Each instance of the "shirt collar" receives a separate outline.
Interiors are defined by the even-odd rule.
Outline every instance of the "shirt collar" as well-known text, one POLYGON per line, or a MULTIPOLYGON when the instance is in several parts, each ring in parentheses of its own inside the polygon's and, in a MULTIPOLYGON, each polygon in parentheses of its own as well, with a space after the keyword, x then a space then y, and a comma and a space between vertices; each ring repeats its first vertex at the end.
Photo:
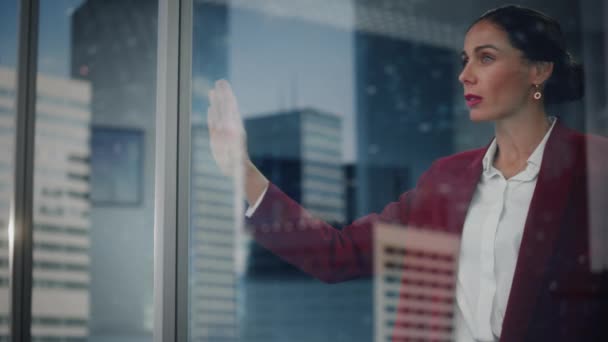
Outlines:
MULTIPOLYGON (((551 125, 549 129, 539 144, 530 156, 527 161, 528 166, 524 172, 532 171, 533 175, 532 176, 536 175, 540 169, 541 164, 544 151, 547 141, 557 121, 557 118, 553 116, 549 116, 549 118, 551 125)), ((489 176, 498 171, 494 168, 492 164, 496 154, 497 150, 497 145, 495 137, 492 141, 485 154, 482 161, 483 167, 483 171, 486 176, 489 176)))

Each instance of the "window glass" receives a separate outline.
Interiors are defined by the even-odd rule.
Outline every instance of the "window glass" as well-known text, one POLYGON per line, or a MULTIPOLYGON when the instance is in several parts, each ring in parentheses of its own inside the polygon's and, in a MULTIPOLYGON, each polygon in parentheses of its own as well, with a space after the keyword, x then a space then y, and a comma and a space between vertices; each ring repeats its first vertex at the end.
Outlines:
MULTIPOLYGON (((439 158, 490 146, 496 127, 488 120, 477 120, 465 101, 462 83, 482 80, 460 80, 464 37, 470 25, 487 10, 504 4, 500 1, 445 2, 437 1, 215 1, 195 0, 193 9, 192 132, 190 259, 189 290, 189 338, 194 341, 233 340, 266 341, 386 341, 392 336, 415 339, 451 340, 458 324, 456 291, 459 260, 468 254, 462 226, 478 182, 462 186, 468 171, 466 163, 443 172, 445 182, 429 171, 439 158), (272 184, 249 220, 245 216, 243 179, 225 176, 214 160, 208 124, 209 90, 218 91, 220 78, 228 81, 237 99, 250 160, 272 184), (367 222, 384 220, 411 228, 432 228, 431 232, 392 233, 391 227, 375 228, 367 222), (389 207, 382 218, 365 216, 379 212, 413 188, 396 206, 389 207), (436 202, 420 202, 427 196, 439 196, 436 202), (311 216, 305 216, 295 202, 304 207, 311 216), (351 270, 360 268, 368 270, 361 275, 351 270), (326 229, 322 222, 332 225, 334 230, 326 229), (347 282, 344 274, 356 275, 347 282)), ((571 55, 585 66, 585 98, 570 103, 546 106, 548 115, 558 117, 558 126, 606 137, 608 133, 606 106, 606 7, 600 0, 559 3, 548 1, 519 1, 523 5, 545 12, 560 21, 571 55)), ((604 147, 580 153, 588 177, 572 183, 589 207, 563 204, 571 209, 542 214, 540 207, 531 206, 528 219, 555 223, 550 227, 581 225, 580 250, 564 243, 570 239, 566 227, 547 251, 543 272, 552 272, 555 263, 579 263, 590 290, 600 273, 607 271, 605 222, 599 206, 608 200, 606 179, 594 170, 608 170, 604 147)), ((540 297, 552 305, 571 305, 582 312, 596 312, 597 304, 574 303, 568 292, 550 290, 552 282, 543 277, 540 297)), ((532 241, 548 241, 548 233, 526 230, 519 257, 537 249, 532 241)), ((546 166, 540 171, 538 197, 564 184, 548 186, 543 182, 560 167, 546 166)), ((546 160, 563 160, 570 147, 549 144, 546 160)), ((492 303, 494 290, 508 295, 511 281, 500 278, 497 289, 478 292, 492 303)), ((507 250, 519 252, 521 233, 507 250)), ((501 253, 500 243, 482 252, 501 253)), ((478 172, 482 170, 480 149, 474 152, 479 157, 478 172)), ((523 230, 526 214, 516 226, 523 230)), ((563 286, 561 277, 553 288, 563 286)), ((519 261, 523 273, 527 262, 519 261)), ((523 291, 519 282, 513 291, 523 291)))
POLYGON ((40 21, 36 110, 34 197, 34 250, 31 335, 35 341, 75 340, 100 341, 148 341, 152 339, 153 305, 153 220, 156 63, 157 1, 62 0, 40 2, 40 21))
POLYGON ((0 143, 3 147, 0 151, 0 341, 8 341, 10 324, 8 311, 10 306, 9 281, 10 274, 9 265, 9 226, 10 206, 13 198, 14 172, 14 158, 16 107, 16 74, 18 43, 18 1, 3 1, 0 5, 0 47, 0 91, 0 143))

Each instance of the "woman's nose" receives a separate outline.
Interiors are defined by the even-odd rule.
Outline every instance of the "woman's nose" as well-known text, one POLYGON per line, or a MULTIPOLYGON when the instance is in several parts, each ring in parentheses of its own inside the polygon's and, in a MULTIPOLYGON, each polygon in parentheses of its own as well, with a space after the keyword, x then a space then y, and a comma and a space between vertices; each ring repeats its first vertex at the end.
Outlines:
POLYGON ((469 84, 474 83, 475 79, 469 63, 465 64, 458 78, 460 82, 464 85, 465 84, 469 84))

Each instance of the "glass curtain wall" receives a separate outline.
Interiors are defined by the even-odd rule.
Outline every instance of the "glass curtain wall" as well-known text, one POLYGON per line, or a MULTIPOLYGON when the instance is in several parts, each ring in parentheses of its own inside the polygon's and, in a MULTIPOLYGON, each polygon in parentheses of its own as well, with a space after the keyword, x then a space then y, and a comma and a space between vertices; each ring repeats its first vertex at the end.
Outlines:
POLYGON ((152 339, 153 311, 154 164, 157 24, 158 4, 156 0, 142 1, 70 0, 54 1, 41 0, 40 4, 36 104, 34 196, 33 209, 33 277, 31 334, 33 341, 148 341, 152 339))
MULTIPOLYGON (((192 0, 191 88, 187 90, 192 101, 189 131, 189 174, 189 180, 188 204, 187 272, 177 272, 178 279, 187 279, 187 334, 190 341, 382 341, 395 337, 452 340, 454 329, 454 288, 459 237, 384 226, 375 226, 370 260, 332 260, 334 264, 351 265, 362 262, 373 265, 374 274, 327 285, 346 268, 336 267, 334 274, 322 275, 314 256, 320 250, 306 240, 323 221, 341 231, 364 216, 379 211, 417 183, 421 175, 440 157, 488 145, 494 134, 493 125, 471 122, 459 82, 464 34, 471 23, 486 10, 506 3, 497 0, 448 3, 443 1, 291 0, 192 0), (237 99, 250 160, 272 185, 253 209, 244 201, 243 179, 228 177, 219 169, 211 149, 208 121, 209 93, 220 79, 228 80, 237 99), (279 190, 306 209, 312 218, 295 222, 280 221, 285 202, 275 201, 279 190), (287 250, 268 251, 272 235, 282 236, 287 250)), ((154 192, 158 0, 40 0, 35 133, 33 219, 33 277, 31 333, 33 341, 152 341, 154 306, 154 192)), ((573 103, 548 107, 548 112, 570 128, 604 137, 608 136, 606 69, 608 6, 603 0, 562 1, 530 0, 517 2, 553 15, 562 25, 571 53, 585 66, 586 97, 573 103)), ((19 5, 17 0, 0 2, 0 139, 4 148, 0 152, 0 341, 8 340, 10 292, 8 217, 13 196, 16 86, 19 5)), ((589 285, 608 272, 606 220, 603 204, 608 202, 604 175, 594 174, 595 165, 606 165, 605 150, 586 149, 585 170, 577 180, 587 191, 576 203, 585 203, 589 211, 579 218, 589 227, 587 240, 580 240, 587 253, 553 255, 570 267, 582 265, 590 270, 589 285)), ((596 287, 582 288, 561 277, 540 292, 541 298, 557 298, 562 312, 585 315, 598 309, 596 287)), ((575 273, 572 280, 588 275, 575 273)))
MULTIPOLYGON (((287 1, 193 0, 192 56, 191 173, 188 294, 189 332, 190 341, 242 340, 247 341, 382 341, 396 331, 395 320, 381 321, 398 307, 389 290, 404 298, 395 276, 361 278, 330 285, 313 278, 314 264, 305 272, 261 246, 246 219, 242 181, 224 176, 215 162, 210 146, 208 120, 209 92, 220 78, 228 81, 234 90, 247 135, 247 149, 252 162, 272 183, 319 220, 332 224, 337 230, 367 214, 378 211, 412 187, 437 158, 488 145, 494 133, 492 124, 471 123, 459 80, 464 35, 470 24, 486 10, 502 5, 502 1, 472 1, 448 3, 441 1, 287 1)), ((583 101, 551 107, 549 112, 572 129, 608 136, 606 105, 606 4, 595 0, 561 3, 539 0, 517 2, 546 12, 561 21, 571 51, 586 67, 588 94, 583 101)), ((411 322, 398 327, 405 335, 449 340, 453 334, 454 291, 434 292, 419 281, 420 314, 411 322), (438 292, 442 296, 441 319, 422 317, 433 304, 424 302, 424 293, 434 299, 438 292)), ((299 230, 297 223, 285 226, 278 215, 282 204, 262 203, 267 220, 266 233, 299 230)), ((589 240, 595 249, 597 269, 605 269, 605 238, 599 230, 589 240)), ((290 240, 294 252, 313 253, 314 247, 290 240)), ((453 289, 456 264, 450 264, 446 286, 453 289)), ((390 253, 407 253, 396 247, 390 253)), ((430 243, 428 249, 439 248, 430 243)))

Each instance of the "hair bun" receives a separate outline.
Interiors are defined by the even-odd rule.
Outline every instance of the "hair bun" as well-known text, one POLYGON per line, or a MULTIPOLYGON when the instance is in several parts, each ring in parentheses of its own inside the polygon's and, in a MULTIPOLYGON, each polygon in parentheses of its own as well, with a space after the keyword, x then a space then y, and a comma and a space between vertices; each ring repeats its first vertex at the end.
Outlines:
POLYGON ((547 82, 545 89, 546 94, 547 94, 545 102, 548 104, 557 104, 581 99, 584 95, 584 71, 582 65, 574 60, 569 53, 566 52, 562 63, 555 63, 554 67, 553 74, 547 82))

